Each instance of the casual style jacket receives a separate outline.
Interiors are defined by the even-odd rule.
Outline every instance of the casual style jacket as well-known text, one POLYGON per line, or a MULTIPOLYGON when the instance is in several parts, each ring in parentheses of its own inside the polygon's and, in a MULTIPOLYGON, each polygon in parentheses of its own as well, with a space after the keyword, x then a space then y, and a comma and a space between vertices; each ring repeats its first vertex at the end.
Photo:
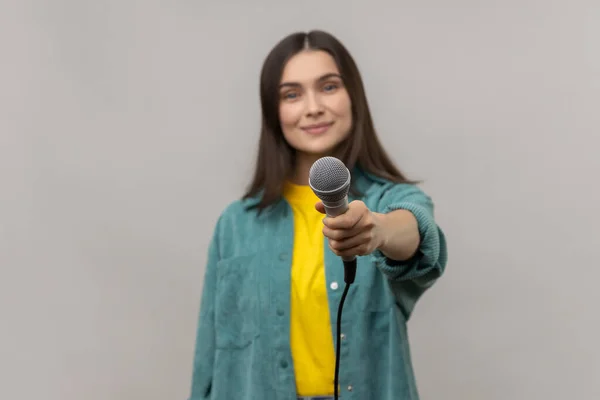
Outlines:
MULTIPOLYGON (((285 199, 260 213, 253 206, 260 201, 258 197, 231 202, 219 217, 209 248, 197 329, 190 400, 295 400, 297 396, 289 341, 290 269, 293 246, 293 215, 285 199)), ((367 256, 359 257, 355 282, 351 285, 343 308, 339 379, 341 400, 418 400, 419 396, 413 371, 406 325, 418 299, 442 274, 448 261, 444 234, 434 220, 434 208, 431 198, 414 184, 397 184, 356 169, 352 173, 352 182, 360 195, 349 194, 349 201, 362 200, 371 211, 385 213, 398 209, 410 210, 416 218, 421 239, 418 251, 410 260, 399 262, 387 258, 378 250, 367 256)), ((325 270, 331 319, 331 331, 335 342, 337 313, 344 286, 343 261, 325 245, 325 270)))

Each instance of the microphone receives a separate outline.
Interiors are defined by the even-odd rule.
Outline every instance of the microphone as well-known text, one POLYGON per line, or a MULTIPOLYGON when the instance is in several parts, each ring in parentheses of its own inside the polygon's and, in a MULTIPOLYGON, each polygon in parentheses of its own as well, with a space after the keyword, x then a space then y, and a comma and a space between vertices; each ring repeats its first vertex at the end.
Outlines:
MULTIPOLYGON (((309 185, 315 194, 323 203, 327 216, 331 217, 335 217, 345 213, 348 209, 348 194, 351 182, 351 174, 343 162, 335 157, 328 156, 318 159, 311 167, 309 173, 309 185)), ((344 275, 345 282, 349 284, 354 282, 356 271, 356 256, 343 257, 345 276, 344 275)))
MULTIPOLYGON (((334 217, 344 214, 348 209, 348 193, 350 188, 351 178, 350 173, 344 163, 335 157, 328 156, 318 159, 311 167, 309 173, 309 185, 315 194, 323 203, 327 216, 334 217)), ((337 322, 336 326, 337 332, 336 354, 334 382, 334 400, 338 400, 339 394, 340 345, 341 339, 341 324, 343 307, 350 285, 354 282, 356 274, 356 265, 357 263, 355 255, 350 257, 342 257, 344 265, 344 279, 346 283, 345 288, 338 306, 337 322)))

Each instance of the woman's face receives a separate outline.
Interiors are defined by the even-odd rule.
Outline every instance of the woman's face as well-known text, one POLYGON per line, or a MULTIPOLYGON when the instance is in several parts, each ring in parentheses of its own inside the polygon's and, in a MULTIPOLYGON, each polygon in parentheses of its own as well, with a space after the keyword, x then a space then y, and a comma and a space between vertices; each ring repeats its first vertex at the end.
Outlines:
POLYGON ((280 97, 279 112, 281 127, 285 138, 289 144, 299 152, 318 157, 329 155, 333 149, 347 138, 351 130, 352 122, 351 102, 334 59, 327 52, 306 50, 297 54, 289 60, 283 71, 279 92, 280 97))

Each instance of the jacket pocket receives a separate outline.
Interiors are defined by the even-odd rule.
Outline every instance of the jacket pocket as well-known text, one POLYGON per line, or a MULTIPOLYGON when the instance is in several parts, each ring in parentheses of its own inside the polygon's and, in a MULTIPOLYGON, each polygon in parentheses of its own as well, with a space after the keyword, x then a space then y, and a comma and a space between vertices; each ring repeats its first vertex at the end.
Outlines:
POLYGON ((252 255, 239 256, 219 261, 217 265, 217 285, 215 311, 216 347, 223 349, 243 348, 249 345, 259 334, 258 282, 256 257, 252 255))

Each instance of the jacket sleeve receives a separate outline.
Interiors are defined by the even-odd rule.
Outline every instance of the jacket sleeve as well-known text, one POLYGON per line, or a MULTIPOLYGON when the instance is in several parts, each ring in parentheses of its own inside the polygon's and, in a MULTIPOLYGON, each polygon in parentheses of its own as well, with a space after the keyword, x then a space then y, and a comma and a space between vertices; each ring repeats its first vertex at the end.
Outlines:
POLYGON ((386 190, 379 203, 378 212, 387 213, 400 209, 409 210, 417 220, 420 237, 420 243, 417 251, 411 259, 403 261, 398 261, 387 258, 381 251, 377 250, 372 254, 376 265, 388 279, 396 300, 407 320, 410 316, 415 304, 420 297, 444 272, 447 261, 447 253, 446 240, 443 232, 434 219, 434 206, 431 198, 415 185, 397 184, 386 190))
POLYGON ((190 400, 210 400, 213 375, 213 367, 215 355, 215 297, 217 281, 216 276, 217 264, 220 258, 219 254, 218 223, 208 248, 208 253, 203 285, 195 342, 195 349, 193 361, 193 370, 190 400))

